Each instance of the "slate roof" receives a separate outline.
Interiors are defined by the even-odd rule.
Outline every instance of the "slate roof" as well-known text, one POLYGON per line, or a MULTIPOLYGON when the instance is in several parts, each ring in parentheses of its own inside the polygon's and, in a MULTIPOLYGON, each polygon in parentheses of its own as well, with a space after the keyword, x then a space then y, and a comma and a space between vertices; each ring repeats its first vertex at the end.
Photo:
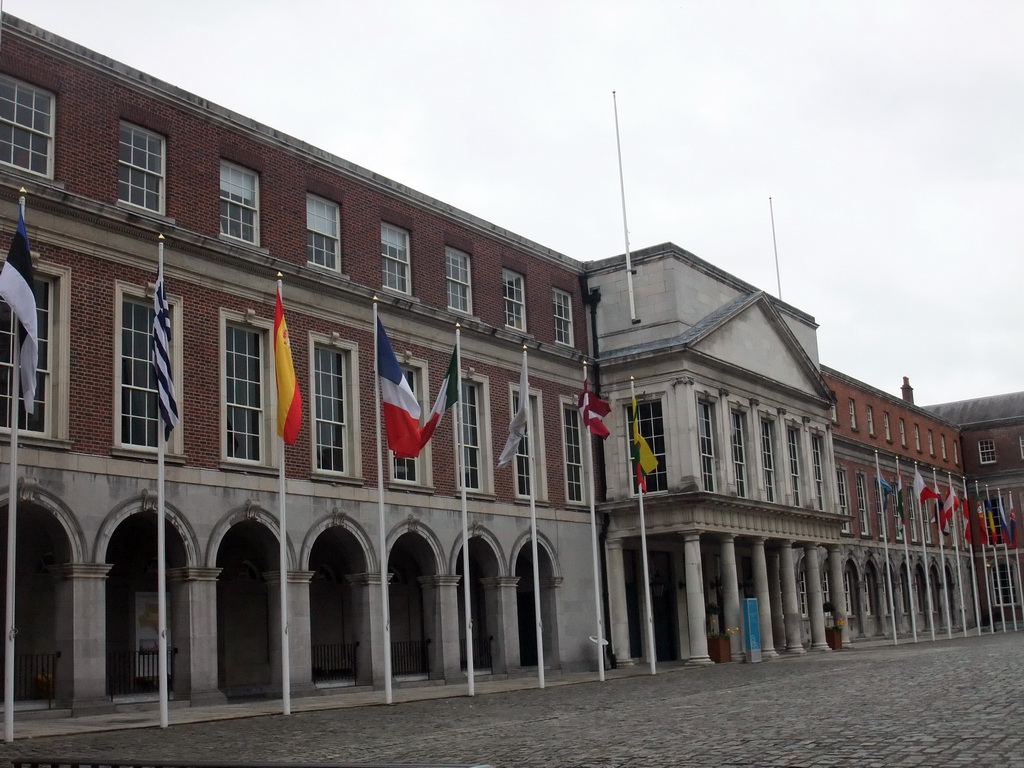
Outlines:
POLYGON ((957 424, 965 425, 1002 420, 1024 418, 1024 392, 1017 392, 974 399, 924 406, 924 410, 931 412, 942 418, 957 424))

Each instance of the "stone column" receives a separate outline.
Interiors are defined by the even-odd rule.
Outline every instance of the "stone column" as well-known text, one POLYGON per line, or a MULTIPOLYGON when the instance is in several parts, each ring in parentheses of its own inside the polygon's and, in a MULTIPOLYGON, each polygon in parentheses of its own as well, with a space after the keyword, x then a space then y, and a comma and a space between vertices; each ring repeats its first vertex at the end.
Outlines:
POLYGON ((684 552, 686 575, 686 589, 690 655, 687 663, 704 665, 713 663, 708 654, 706 622, 706 609, 699 533, 685 533, 684 538, 684 552))
POLYGON ((793 556, 792 541, 783 541, 779 551, 780 559, 780 576, 787 652, 800 654, 805 652, 802 643, 802 619, 799 606, 793 556))
MULTIPOLYGON (((458 608, 458 590, 462 577, 454 573, 419 577, 419 582, 422 588, 424 605, 424 621, 428 637, 431 641, 429 648, 429 659, 430 679, 443 679, 449 684, 466 680, 466 676, 461 667, 461 655, 460 622, 458 608)), ((487 629, 473 627, 474 636, 487 629)))
MULTIPOLYGON (((735 540, 733 535, 727 534, 722 536, 720 546, 721 577, 723 588, 724 617, 726 628, 739 628, 741 619, 737 568, 735 550, 735 540)), ((742 637, 738 631, 730 637, 732 659, 738 661, 744 659, 742 637)))
POLYGON ((506 576, 504 577, 487 577, 480 580, 485 590, 486 610, 489 620, 494 617, 495 622, 494 635, 496 642, 492 647, 492 672, 510 674, 518 671, 521 665, 517 599, 516 590, 520 577, 506 576))
MULTIPOLYGON (((284 617, 289 668, 289 694, 309 695, 313 688, 311 676, 309 610, 309 584, 313 575, 313 571, 287 571, 287 583, 288 615, 284 617)), ((268 621, 270 660, 270 689, 283 698, 282 658, 281 635, 282 623, 280 593, 280 572, 276 570, 263 573, 263 577, 268 586, 268 621)))
POLYGON ((772 622, 773 638, 777 650, 786 648, 786 632, 782 599, 782 592, 780 572, 780 562, 781 558, 778 548, 767 552, 768 582, 769 594, 772 622))
POLYGON ((846 603, 843 560, 840 549, 837 545, 830 545, 826 547, 828 554, 828 563, 830 578, 830 601, 833 605, 833 618, 842 620, 844 625, 841 633, 844 647, 850 645, 848 613, 849 609, 846 603))
POLYGON ((609 623, 611 650, 615 657, 617 666, 624 667, 633 665, 630 652, 624 567, 622 549, 622 539, 606 539, 605 546, 606 552, 607 582, 609 609, 609 623))
POLYGON ((777 658, 778 655, 774 647, 771 604, 765 547, 765 541, 762 537, 752 538, 752 567, 754 583, 755 596, 758 602, 762 655, 763 659, 777 658))
POLYGON ((385 684, 384 673, 384 634, 381 593, 381 572, 349 574, 344 577, 352 587, 352 621, 356 631, 356 684, 383 688, 385 684))
POLYGON ((690 654, 688 623, 688 612, 685 585, 685 559, 682 551, 673 551, 672 556, 672 572, 675 574, 681 588, 675 590, 676 625, 675 632, 680 659, 688 658, 690 654))
POLYGON ((807 592, 808 612, 811 634, 811 651, 826 651, 830 650, 825 637, 825 630, 819 558, 817 544, 811 543, 804 546, 807 592))
POLYGON ((563 581, 563 577, 540 577, 542 618, 544 634, 545 669, 561 669, 561 649, 560 642, 558 600, 559 591, 563 581))
POLYGON ((50 571, 55 580, 55 645, 62 657, 57 665, 54 691, 60 706, 71 708, 73 716, 114 711, 114 707, 106 692, 106 579, 112 565, 89 563, 66 563, 50 567, 50 571))
POLYGON ((218 704, 226 702, 226 698, 218 686, 217 579, 221 572, 221 568, 193 567, 180 567, 167 569, 167 582, 170 594, 169 624, 172 644, 173 690, 176 698, 190 701, 193 706, 218 704))

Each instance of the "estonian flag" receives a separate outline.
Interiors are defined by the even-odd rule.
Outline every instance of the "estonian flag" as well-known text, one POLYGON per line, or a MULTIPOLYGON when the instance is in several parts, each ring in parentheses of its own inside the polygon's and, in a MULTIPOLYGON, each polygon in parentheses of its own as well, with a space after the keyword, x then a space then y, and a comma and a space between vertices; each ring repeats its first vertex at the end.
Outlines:
POLYGON ((0 295, 7 303, 20 324, 19 339, 20 347, 19 354, 22 396, 26 414, 31 415, 34 411, 38 349, 37 309, 34 291, 34 278, 29 245, 23 214, 20 214, 18 223, 7 259, 0 273, 0 295))

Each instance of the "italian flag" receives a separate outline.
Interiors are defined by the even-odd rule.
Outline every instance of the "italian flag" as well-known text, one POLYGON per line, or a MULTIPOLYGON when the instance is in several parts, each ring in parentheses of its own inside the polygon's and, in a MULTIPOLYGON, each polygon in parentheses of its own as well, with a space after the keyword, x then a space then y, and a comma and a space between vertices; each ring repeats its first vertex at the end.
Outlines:
POLYGON ((441 416, 459 400, 458 383, 458 350, 454 349, 452 353, 445 377, 441 383, 437 397, 425 423, 420 430, 420 450, 428 443, 441 420, 441 416))

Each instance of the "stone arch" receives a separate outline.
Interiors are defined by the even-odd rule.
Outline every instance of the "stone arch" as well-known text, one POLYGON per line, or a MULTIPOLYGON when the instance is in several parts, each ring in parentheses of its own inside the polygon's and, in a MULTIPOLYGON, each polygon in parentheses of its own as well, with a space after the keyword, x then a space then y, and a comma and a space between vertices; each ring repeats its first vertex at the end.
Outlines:
POLYGON ((437 573, 446 562, 440 542, 433 530, 423 524, 414 514, 410 513, 406 519, 395 525, 390 529, 386 537, 386 546, 389 554, 397 540, 407 533, 415 534, 425 542, 431 553, 433 560, 431 564, 433 572, 437 573))
MULTIPOLYGON (((546 535, 538 531, 537 538, 538 552, 543 551, 546 555, 552 571, 550 576, 558 579, 562 578, 560 564, 554 547, 546 535)), ((518 536, 512 546, 508 564, 510 573, 515 573, 515 564, 523 548, 531 545, 531 536, 530 531, 526 530, 518 536)))
POLYGON ((352 517, 335 507, 330 513, 324 515, 315 522, 307 532, 302 542, 299 558, 299 567, 308 569, 313 547, 319 536, 330 528, 339 527, 351 534, 359 544, 365 558, 367 572, 380 572, 380 560, 368 534, 352 517))
MULTIPOLYGON (((256 521, 265 527, 280 541, 280 530, 278 518, 272 515, 257 502, 250 497, 241 505, 235 507, 227 512, 215 525, 208 540, 206 554, 206 567, 215 568, 219 550, 225 536, 232 526, 247 520, 256 521)), ((292 570, 296 568, 296 555, 289 537, 286 542, 287 569, 292 570)))
MULTIPOLYGON (((69 563, 85 563, 87 548, 84 531, 79 524, 76 515, 65 502, 42 486, 34 478, 20 478, 18 485, 18 504, 30 503, 50 513, 63 531, 69 550, 69 563)), ((5 490, 0 496, 0 507, 9 508, 9 495, 5 490)))
MULTIPOLYGON (((105 562, 111 538, 120 524, 135 513, 150 511, 156 513, 157 498, 155 493, 145 490, 140 493, 117 504, 106 516, 101 524, 93 546, 93 561, 99 563, 105 562)), ((196 566, 201 562, 200 547, 197 536, 188 521, 177 507, 165 502, 165 519, 177 531, 186 555, 186 566, 196 566)))
MULTIPOLYGON (((494 575, 501 577, 508 575, 506 556, 496 536, 484 526, 477 524, 469 528, 469 539, 478 539, 491 550, 500 572, 494 575)), ((453 544, 447 560, 448 566, 448 573, 455 573, 461 563, 461 551, 463 542, 461 532, 453 544)))

